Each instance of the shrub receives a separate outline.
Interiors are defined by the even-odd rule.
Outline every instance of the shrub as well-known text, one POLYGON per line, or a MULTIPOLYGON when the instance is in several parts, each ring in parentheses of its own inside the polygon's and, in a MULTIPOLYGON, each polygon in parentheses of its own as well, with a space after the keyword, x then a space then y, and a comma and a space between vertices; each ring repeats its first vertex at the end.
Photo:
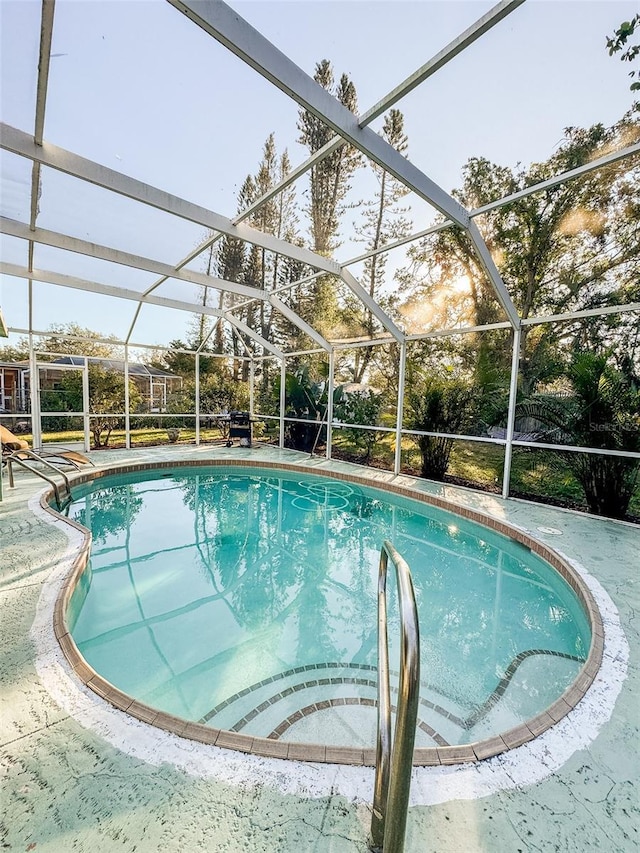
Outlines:
MULTIPOLYGON (((466 430, 472 422, 475 409, 475 401, 473 387, 465 380, 459 377, 443 378, 436 375, 422 380, 418 389, 409 394, 409 422, 412 429, 423 431, 458 434, 466 430)), ((426 436, 422 435, 417 438, 422 460, 421 467, 421 476, 431 479, 442 480, 446 474, 455 440, 445 436, 426 436)))

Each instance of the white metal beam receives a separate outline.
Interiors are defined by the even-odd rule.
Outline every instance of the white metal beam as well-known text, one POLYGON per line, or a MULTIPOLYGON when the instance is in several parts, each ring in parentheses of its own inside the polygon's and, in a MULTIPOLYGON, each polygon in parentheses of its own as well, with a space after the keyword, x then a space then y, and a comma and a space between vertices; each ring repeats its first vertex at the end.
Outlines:
MULTIPOLYGON (((375 105, 359 117, 358 122, 361 128, 367 126, 379 115, 388 109, 410 91, 440 69, 478 38, 525 1, 523 0, 503 0, 432 58, 413 74, 396 87, 375 105)), ((232 219, 233 224, 238 224, 256 212, 299 178, 345 143, 342 137, 336 135, 320 149, 291 171, 278 183, 232 219)), ((219 232, 205 240, 177 264, 177 268, 183 267, 216 242, 222 236, 219 232)), ((154 284, 154 288, 162 283, 163 278, 154 284)))
POLYGON ((468 234, 476 253, 485 272, 494 289, 498 300, 506 314, 509 321, 514 329, 519 328, 520 320, 518 313, 504 282, 501 277, 494 261, 485 243, 475 222, 470 221, 468 227, 468 234))
POLYGON ((174 6, 237 56, 303 107, 325 123, 346 140, 457 224, 467 228, 469 221, 468 212, 451 196, 412 164, 398 151, 370 128, 360 127, 359 119, 228 6, 220 0, 167 0, 174 6))
POLYGON ((438 232, 445 230, 453 225, 451 221, 446 220, 415 233, 399 239, 375 249, 349 259, 342 263, 342 268, 347 267, 392 250, 406 244, 438 232))
MULTIPOLYGON (((267 299, 274 308, 279 311, 326 351, 330 351, 330 344, 319 334, 278 298, 255 288, 226 281, 188 270, 177 270, 167 264, 82 240, 42 229, 37 229, 32 233, 25 224, 0 216, 0 233, 27 239, 29 234, 35 242, 148 271, 166 275, 167 280, 170 277, 195 284, 233 292, 263 300, 267 299)), ((142 303, 151 303, 150 294, 138 293, 140 305, 136 311, 136 320, 142 303)), ((202 303, 193 303, 192 311, 198 313, 202 303)), ((223 316, 231 322, 231 315, 220 310, 219 316, 223 316)), ((281 349, 274 353, 280 357, 281 349)), ((263 346, 263 338, 258 339, 263 346)))
POLYGON ((49 72, 55 4, 55 0, 42 0, 41 28, 36 99, 34 139, 37 145, 42 145, 44 131, 44 123, 49 72))
POLYGON ((373 315, 394 338, 398 342, 404 340, 404 334, 378 304, 348 270, 344 269, 340 272, 343 280, 352 291, 373 315))
POLYGON ((521 329, 514 329, 513 333, 510 384, 506 436, 505 453, 503 467, 502 497, 506 499, 509 495, 515 421, 515 413, 517 401, 520 356, 521 338, 521 329))
POLYGON ((400 344, 400 352, 398 378, 398 391, 397 400, 396 423, 394 466, 394 475, 399 475, 401 471, 402 455, 402 432, 404 413, 406 372, 407 342, 405 341, 400 344))
POLYGON ((220 321, 220 317, 214 321, 211 328, 205 337, 202 341, 197 347, 196 354, 202 353, 206 344, 212 336, 216 329, 220 321))
MULTIPOLYGON (((34 131, 34 144, 42 145, 47 94, 55 5, 55 0, 42 0, 38 71, 35 112, 34 131)), ((40 163, 33 161, 32 166, 30 212, 30 230, 35 229, 38 212, 38 204, 40 195, 41 177, 41 170, 40 163)), ((33 268, 34 243, 30 240, 27 248, 29 269, 33 268)), ((29 315, 29 325, 31 328, 31 319, 32 315, 30 310, 29 315)))
POLYGON ((560 322, 573 320, 588 317, 640 311, 640 303, 625 303, 627 304, 605 306, 592 309, 586 309, 549 316, 542 315, 528 318, 522 321, 522 326, 539 325, 549 322, 560 322))
POLYGON ((9 151, 134 200, 241 240, 332 274, 339 275, 339 265, 335 262, 304 248, 286 242, 266 233, 241 224, 236 226, 228 219, 212 211, 63 149, 46 142, 37 147, 30 135, 5 123, 0 123, 0 148, 9 151))
MULTIPOLYGON (((517 192, 493 201, 469 212, 472 219, 482 214, 498 209, 528 196, 568 181, 631 156, 640 152, 640 143, 638 143, 610 153, 574 169, 559 174, 549 179, 527 187, 517 192)), ((341 262, 341 267, 350 266, 424 237, 451 227, 453 223, 447 220, 371 251, 341 262)))
POLYGON ((440 69, 522 4, 525 0, 502 0, 434 56, 395 88, 362 116, 359 122, 361 126, 368 124, 385 112, 406 95, 440 69))
POLYGON ((533 194, 566 182, 598 169, 619 161, 640 152, 640 142, 610 153, 583 165, 559 174, 551 178, 528 187, 510 195, 489 203, 471 211, 470 214, 472 218, 484 213, 494 210, 533 194))
MULTIPOLYGON (((397 341, 404 339, 404 333, 396 326, 394 322, 348 270, 342 269, 339 277, 371 312, 394 338, 397 341)), ((278 288, 268 295, 270 302, 274 294, 287 291, 300 284, 316 279, 324 273, 319 273, 278 288)), ((239 303, 229 308, 229 312, 237 311, 249 304, 251 300, 239 303)), ((313 337, 324 349, 326 341, 321 344, 319 338, 313 337)))
POLYGON ((249 337, 278 358, 283 358, 282 351, 263 338, 235 317, 227 317, 221 310, 208 306, 199 305, 150 294, 141 299, 140 294, 132 290, 104 284, 61 274, 50 271, 36 270, 30 271, 25 267, 5 262, 0 262, 0 273, 20 278, 26 278, 31 280, 121 299, 193 313, 195 307, 201 313, 225 319, 233 326, 239 329, 249 337))
MULTIPOLYGON (((316 280, 326 274, 323 272, 319 272, 280 286, 269 290, 269 294, 274 295, 284 292, 289 291, 295 287, 316 280)), ((243 302, 239 302, 225 310, 232 312, 242 309, 255 300, 251 299, 243 302)))
MULTIPOLYGON (((55 0, 42 0, 41 24, 36 101, 34 133, 34 143, 42 146, 47 93, 55 6, 55 0)), ((38 211, 38 203, 40 191, 40 164, 34 161, 32 169, 31 201, 30 210, 30 223, 31 229, 35 228, 38 211)), ((29 246, 29 253, 30 265, 33 257, 33 247, 29 246)))
MULTIPOLYGON (((494 7, 414 73, 358 118, 359 127, 365 127, 425 80, 440 69, 483 34, 522 4, 525 0, 503 0, 494 7)), ((232 220, 236 224, 254 213, 321 161, 347 142, 337 134, 305 161, 293 169, 277 184, 257 199, 232 220)), ((218 234, 201 245, 195 254, 203 250, 217 240, 218 234)))
MULTIPOLYGON (((358 118, 221 0, 167 0, 219 42, 299 104, 329 126, 380 166, 458 225, 467 230, 480 261, 512 326, 518 327, 519 317, 505 285, 477 228, 464 208, 380 136, 367 127, 360 127, 358 118)), ((401 333, 377 305, 376 316, 381 312, 386 318, 384 324, 394 336, 401 333)), ((343 273, 342 278, 353 289, 351 281, 343 273)))
POLYGON ((429 332, 407 335, 407 341, 416 341, 427 340, 432 338, 445 337, 501 329, 511 329, 512 327, 508 321, 470 326, 466 326, 441 329, 429 332))
MULTIPOLYGON (((523 0, 502 0, 498 4, 403 82, 396 87, 374 106, 359 117, 358 122, 360 127, 365 127, 409 92, 445 65, 467 47, 525 1, 523 0)), ((231 220, 235 226, 260 209, 313 167, 343 145, 345 141, 341 136, 337 135, 301 164, 293 169, 280 181, 231 220)), ((218 241, 223 234, 217 232, 202 242, 176 265, 176 269, 181 269, 218 241)), ((150 287, 149 292, 153 291, 167 279, 163 275, 150 287)), ((408 241, 403 241, 375 251, 380 253, 408 241)), ((437 231, 451 223, 447 222, 437 227, 437 231)), ((430 233, 431 229, 410 239, 430 233)))
POLYGON ((302 331, 312 340, 327 352, 331 352, 331 346, 328 341, 307 323, 293 310, 274 295, 270 295, 268 299, 271 305, 287 319, 302 331))
POLYGON ((152 259, 93 243, 77 238, 40 228, 32 230, 23 223, 4 217, 0 217, 0 233, 8 235, 91 257, 165 276, 165 280, 172 278, 198 285, 236 293, 260 301, 266 298, 265 292, 260 289, 220 279, 195 271, 174 269, 171 265, 152 259))
POLYGON ((141 300, 141 296, 137 291, 112 285, 104 284, 46 270, 37 270, 29 271, 27 267, 0 261, 0 273, 20 278, 24 278, 68 288, 75 289, 130 301, 156 305, 193 313, 195 308, 199 308, 200 312, 217 316, 223 316, 222 312, 217 309, 169 298, 150 295, 141 300))
MULTIPOLYGON (((85 342, 88 340, 95 342, 104 343, 112 345, 114 342, 112 338, 95 337, 89 338, 81 336, 56 332, 56 337, 66 340, 85 342)), ((138 342, 125 343, 124 341, 117 341, 132 349, 144 349, 155 350, 165 352, 169 349, 168 345, 138 342)), ((36 337, 45 338, 52 336, 51 330, 32 329, 32 335, 36 337)), ((23 335, 28 334, 29 330, 25 328, 9 326, 9 330, 12 334, 23 335)), ((196 356, 198 350, 186 348, 172 348, 172 351, 196 356)), ((224 359, 232 357, 227 354, 211 353, 207 353, 208 357, 224 359)), ((235 358, 240 358, 245 360, 245 356, 232 356, 235 358)))
POLYGON ((249 326, 239 319, 232 316, 225 316, 225 318, 230 324, 253 340, 260 344, 264 349, 281 359, 284 359, 284 353, 279 349, 253 331, 249 326))
MULTIPOLYGON (((322 159, 332 151, 344 144, 344 140, 339 137, 335 138, 302 164, 293 170, 280 182, 257 199, 243 211, 231 220, 234 225, 239 224, 270 201, 307 171, 318 160, 322 159)), ((176 264, 176 269, 181 269, 213 245, 223 236, 221 232, 217 232, 203 241, 193 250, 176 264)), ((166 280, 163 276, 151 286, 150 292, 166 280)))

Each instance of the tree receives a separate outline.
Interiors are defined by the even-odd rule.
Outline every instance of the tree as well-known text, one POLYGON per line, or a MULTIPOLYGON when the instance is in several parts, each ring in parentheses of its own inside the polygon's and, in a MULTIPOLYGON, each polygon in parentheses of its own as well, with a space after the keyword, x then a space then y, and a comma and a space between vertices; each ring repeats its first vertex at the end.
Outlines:
MULTIPOLYGON (((433 374, 421 377, 413 376, 408 386, 413 389, 408 395, 409 423, 411 429, 429 432, 439 432, 451 434, 463 434, 472 422, 475 408, 476 391, 472 384, 463 378, 452 373, 448 376, 433 374)), ((443 480, 448 467, 455 440, 445 435, 437 436, 421 435, 417 439, 422 459, 421 470, 422 477, 438 480, 443 480)))
MULTIPOLYGON (((310 171, 310 199, 307 209, 311 222, 311 233, 314 251, 329 258, 338 245, 338 232, 340 215, 345 211, 352 176, 362 162, 361 154, 353 147, 343 144, 332 153, 315 164, 310 171)), ((315 325, 327 336, 338 321, 337 303, 332 276, 322 276, 314 282, 312 290, 313 294, 309 314, 303 318, 315 325)), ((317 63, 314 76, 315 81, 337 98, 339 102, 357 116, 357 96, 355 86, 346 74, 341 75, 339 82, 335 84, 333 68, 329 60, 324 59, 317 63)), ((320 119, 306 110, 301 110, 299 114, 298 127, 301 133, 299 140, 313 155, 325 146, 335 135, 333 130, 320 119)))
MULTIPOLYGON (((297 200, 295 189, 291 186, 279 192, 274 200, 275 206, 274 229, 272 233, 277 237, 295 245, 303 246, 303 242, 298 230, 297 200)), ((301 341, 301 333, 298 328, 285 319, 279 312, 273 311, 267 303, 261 302, 261 333, 265 339, 283 342, 291 340, 294 349, 299 349, 304 347, 301 341)), ((276 254, 273 258, 270 273, 269 285, 273 290, 302 278, 309 270, 304 264, 276 254)), ((278 162, 277 182, 279 183, 292 171, 288 151, 285 149, 278 162)), ((294 311, 298 307, 294 305, 294 311)))
MULTIPOLYGON (((326 421, 328 389, 326 375, 314 379, 309 364, 303 364, 293 371, 285 373, 285 416, 296 420, 285 423, 285 446, 304 451, 312 451, 315 445, 324 439, 327 429, 321 425, 326 421)), ((275 400, 280 400, 280 377, 274 382, 273 393, 275 400)), ((342 394, 340 387, 334 390, 334 405, 340 402, 342 394)), ((323 365, 322 373, 326 374, 326 363, 323 365)))
MULTIPOLYGON (((97 364, 88 364, 89 384, 89 407, 94 449, 107 447, 112 430, 117 427, 125 411, 125 379, 123 374, 112 370, 108 370, 97 364)), ((59 392, 71 411, 83 412, 83 400, 82 377, 77 371, 65 371, 60 380, 59 392)), ((141 401, 141 395, 135 383, 129 380, 129 393, 130 409, 134 411, 141 401)))
MULTIPOLYGON (((623 50, 627 44, 628 40, 634 35, 636 28, 640 29, 640 14, 636 14, 630 21, 623 22, 615 32, 613 38, 608 37, 606 41, 606 45, 609 49, 609 55, 611 56, 623 50)), ((621 61, 634 62, 640 54, 640 44, 631 45, 620 55, 621 61)), ((630 91, 640 91, 640 71, 633 69, 629 72, 630 79, 638 78, 630 84, 630 91)))
MULTIPOLYGON (((571 392, 567 397, 557 398, 536 395, 519 405, 519 413, 536 418, 551 430, 554 442, 611 451, 640 452, 640 377, 635 374, 631 360, 625 356, 616 367, 611 352, 585 352, 575 351, 567 372, 571 392)), ((636 459, 611 455, 575 452, 561 452, 561 457, 581 485, 591 513, 619 518, 624 518, 640 472, 640 462, 636 459)))
MULTIPOLYGON (((369 252, 409 234, 411 224, 405 215, 408 209, 400 206, 399 202, 408 194, 409 190, 381 167, 373 163, 372 168, 378 182, 378 188, 374 200, 364 203, 362 221, 357 231, 369 252)), ((381 303, 388 253, 381 253, 365 260, 363 285, 371 297, 381 303)), ((404 129, 404 116, 398 109, 391 109, 385 118, 382 133, 384 139, 406 157, 408 149, 408 139, 404 129)), ((370 337, 375 336, 376 322, 370 310, 363 311, 359 302, 353 305, 351 323, 370 337)), ((357 384, 362 382, 373 354, 372 346, 356 350, 353 379, 357 384)))
MULTIPOLYGON (((536 192, 475 219, 522 319, 627 303, 637 293, 640 246, 637 234, 640 207, 636 190, 640 179, 637 160, 626 159, 567 182, 536 192)), ((505 318, 465 233, 459 228, 448 228, 409 252, 414 265, 401 274, 407 295, 406 310, 419 303, 435 307, 437 325, 481 325, 505 318)), ((475 209, 586 163, 616 147, 631 144, 640 138, 640 126, 634 109, 610 129, 599 124, 587 129, 567 128, 565 141, 546 162, 515 170, 495 165, 482 158, 471 158, 464 168, 462 189, 454 194, 468 209, 475 209)), ((526 396, 563 373, 574 338, 584 326, 576 321, 571 329, 551 323, 522 327, 520 359, 522 395, 526 396)), ((508 346, 484 354, 485 361, 508 366, 510 355, 508 346)))
POLYGON ((107 358, 122 357, 123 349, 116 336, 104 336, 87 328, 82 327, 74 322, 64 324, 58 324, 50 326, 47 337, 43 338, 37 346, 38 352, 59 354, 82 355, 90 357, 107 358), (73 340, 68 337, 81 338, 84 340, 73 340))
POLYGON ((0 347, 0 362, 6 362, 10 363, 23 361, 27 361, 29 358, 29 344, 28 339, 23 337, 18 340, 15 345, 9 345, 0 347))
MULTIPOLYGON (((107 358, 122 357, 122 347, 117 338, 111 335, 106 338, 95 331, 85 328, 74 322, 51 325, 47 331, 47 336, 42 338, 36 345, 36 349, 40 353, 83 355, 90 357, 107 358), (73 338, 82 338, 82 340, 68 339, 73 338)), ((9 362, 29 360, 29 339, 25 337, 20 337, 15 345, 0 348, 0 360, 9 362)))
POLYGON ((144 504, 144 498, 135 492, 135 485, 128 485, 99 489, 89 493, 79 506, 75 520, 91 530, 92 543, 99 544, 117 541, 118 534, 125 533, 130 530, 136 517, 142 509, 144 504))
MULTIPOLYGON (((289 260, 260 247, 250 246, 234 238, 224 237, 219 244, 217 269, 219 277, 267 291, 287 283, 286 270, 294 272, 289 260)), ((243 213, 277 185, 291 171, 287 150, 279 157, 273 132, 266 139, 256 174, 246 176, 238 196, 238 212, 243 213)), ((297 226, 295 189, 287 187, 246 217, 248 225, 292 243, 300 243, 297 226)), ((267 341, 282 334, 282 327, 289 331, 290 325, 281 320, 267 300, 250 302, 234 311, 234 315, 245 322, 267 341)), ((241 333, 233 332, 230 345, 236 355, 244 355, 241 339, 248 348, 255 348, 255 343, 241 333)), ((230 308, 247 298, 226 294, 224 298, 224 307, 230 308)), ((245 361, 241 378, 247 379, 248 367, 245 361)), ((298 278, 302 275, 296 266, 295 273, 298 278)), ((222 299, 219 307, 223 307, 222 299)))
MULTIPOLYGON (((357 391, 344 393, 334 412, 335 419, 343 424, 353 424, 377 426, 384 404, 383 394, 371 389, 365 389, 357 391)), ((373 449, 383 434, 375 430, 351 428, 343 425, 342 430, 356 447, 362 452, 361 462, 367 463, 371 457, 373 449)))

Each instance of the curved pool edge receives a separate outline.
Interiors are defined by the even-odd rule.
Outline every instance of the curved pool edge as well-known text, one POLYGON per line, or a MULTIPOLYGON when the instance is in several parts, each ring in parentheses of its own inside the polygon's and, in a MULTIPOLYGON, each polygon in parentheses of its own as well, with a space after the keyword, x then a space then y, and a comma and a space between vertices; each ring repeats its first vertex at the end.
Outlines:
MULTIPOLYGON (((530 742, 557 724, 575 708, 592 684, 601 666, 604 650, 604 624, 592 592, 569 560, 516 525, 505 522, 485 513, 462 506, 438 496, 421 492, 403 485, 378 481, 355 474, 324 470, 302 464, 240 459, 201 459, 139 464, 122 464, 80 473, 70 478, 72 486, 114 475, 164 469, 211 467, 240 467, 304 473, 386 491, 431 505, 490 528, 522 544, 550 564, 573 589, 584 611, 591 629, 591 641, 588 655, 576 678, 563 694, 542 713, 499 735, 466 745, 418 748, 414 751, 414 766, 441 766, 476 763, 500 755, 530 742)), ((375 766, 375 749, 327 746, 321 744, 284 742, 214 728, 177 717, 142 703, 115 687, 95 671, 81 655, 68 629, 66 612, 73 591, 87 564, 91 542, 91 533, 80 524, 56 512, 49 504, 53 489, 42 492, 39 504, 45 511, 76 529, 83 537, 82 544, 64 581, 54 606, 53 631, 60 648, 76 676, 84 685, 115 708, 142 722, 174 735, 194 741, 257 756, 317 763, 375 766)))

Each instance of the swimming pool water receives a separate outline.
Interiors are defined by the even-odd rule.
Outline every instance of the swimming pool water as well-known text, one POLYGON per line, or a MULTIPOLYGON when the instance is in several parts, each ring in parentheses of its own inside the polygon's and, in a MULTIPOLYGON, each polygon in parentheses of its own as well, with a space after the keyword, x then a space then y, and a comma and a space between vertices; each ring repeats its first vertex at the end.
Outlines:
MULTIPOLYGON (((589 624, 573 591, 551 567, 520 543, 442 510, 389 493, 341 481, 292 473, 215 467, 118 475, 76 488, 69 515, 93 530, 91 561, 72 598, 68 617, 74 639, 85 659, 108 681, 139 700, 181 717, 252 734, 293 740, 373 746, 375 723, 378 561, 382 539, 390 539, 411 567, 418 605, 421 637, 422 682, 417 745, 466 743, 496 734, 544 710, 570 685, 587 655, 590 639, 589 624)), ((389 574, 391 666, 397 670, 399 629, 393 572, 389 574)))

